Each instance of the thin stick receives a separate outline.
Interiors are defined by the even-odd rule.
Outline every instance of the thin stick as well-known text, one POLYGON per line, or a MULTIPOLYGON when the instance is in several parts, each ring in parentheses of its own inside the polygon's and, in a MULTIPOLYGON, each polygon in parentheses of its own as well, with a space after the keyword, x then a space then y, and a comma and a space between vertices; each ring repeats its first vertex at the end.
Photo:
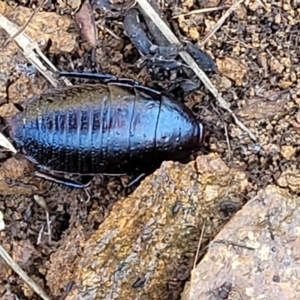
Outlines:
POLYGON ((196 268, 196 264, 198 259, 199 254, 201 245, 202 242, 205 229, 205 225, 206 225, 204 221, 202 228, 201 233, 199 240, 196 254, 195 259, 193 265, 193 269, 195 269, 196 268))
POLYGON ((31 15, 26 22, 16 33, 9 37, 10 38, 6 40, 3 45, 0 49, 0 51, 1 51, 13 40, 21 33, 22 33, 31 21, 33 18, 43 6, 45 4, 46 0, 43 1, 39 4, 31 15))
MULTIPOLYGON (((57 69, 55 67, 47 58, 42 52, 37 44, 31 40, 29 36, 23 32, 23 30, 18 28, 14 23, 10 22, 7 18, 0 14, 0 26, 11 36, 8 40, 13 39, 24 55, 27 59, 54 87, 57 87, 58 81, 53 75, 46 67, 43 63, 42 60, 54 71, 57 72, 57 69)), ((11 151, 15 154, 17 151, 4 135, 0 133, 0 146, 1 146, 11 151)), ((27 25, 33 18, 35 14, 32 14, 28 21, 24 24, 27 25)), ((64 81, 66 85, 72 85, 65 77, 64 81)), ((6 41, 6 46, 8 43, 6 41)), ((24 29, 24 25, 22 28, 24 29)))
POLYGON ((2 212, 0 209, 0 231, 4 230, 5 228, 5 223, 3 219, 4 219, 4 217, 2 212))
POLYGON ((224 124, 225 135, 228 149, 229 159, 229 160, 231 159, 231 155, 232 151, 231 152, 231 147, 228 135, 228 129, 226 124, 224 124))
POLYGON ((95 24, 103 31, 108 33, 113 37, 118 40, 120 40, 122 39, 113 32, 113 31, 106 27, 101 25, 102 20, 100 19, 101 20, 95 21, 95 24))
MULTIPOLYGON (((209 90, 219 103, 222 108, 226 110, 231 114, 234 119, 236 124, 243 130, 256 142, 256 136, 237 118, 233 112, 229 107, 227 103, 219 94, 216 88, 214 87, 209 79, 204 72, 200 69, 198 65, 192 57, 185 51, 181 51, 180 54, 181 58, 186 62, 199 78, 203 83, 208 90, 209 90)), ((144 11, 165 36, 171 44, 181 44, 177 38, 170 29, 158 15, 152 7, 147 0, 136 0, 144 11)))
POLYGON ((15 148, 7 138, 0 132, 0 146, 9 150, 14 154, 18 153, 17 152, 17 150, 15 148))
POLYGON ((23 279, 25 283, 35 291, 42 299, 47 300, 51 300, 50 298, 41 287, 30 278, 20 267, 12 258, 0 244, 0 256, 16 273, 23 279))
POLYGON ((210 32, 204 37, 200 43, 199 47, 203 47, 204 45, 212 35, 214 35, 217 30, 222 26, 225 21, 229 16, 244 0, 237 0, 225 13, 219 20, 215 25, 212 31, 210 32))
POLYGON ((47 230, 48 228, 47 232, 48 230, 48 241, 50 245, 52 240, 51 231, 51 223, 49 215, 49 213, 46 209, 45 213, 46 212, 47 230))
MULTIPOLYGON (((50 61, 43 55, 39 49, 38 45, 30 39, 28 35, 22 32, 16 36, 14 40, 24 55, 36 68, 39 72, 45 76, 54 87, 57 87, 58 82, 47 69, 41 61, 37 54, 38 53, 46 62, 47 60, 48 65, 52 65, 50 61)), ((14 23, 10 22, 7 18, 0 14, 0 26, 11 36, 15 35, 20 30, 14 23)), ((56 69, 53 65, 53 69, 56 70, 56 69)))
MULTIPOLYGON (((1 14, 0 15, 0 25, 11 37, 14 36, 14 40, 18 47, 19 47, 23 54, 27 59, 54 87, 58 87, 58 81, 42 62, 42 61, 55 72, 59 72, 56 68, 48 59, 42 52, 37 44, 33 41, 32 41, 30 37, 22 31, 20 31, 18 27, 1 14)), ((65 78, 64 80, 65 84, 69 86, 71 85, 70 81, 65 78)))
POLYGON ((37 245, 39 245, 41 242, 42 237, 45 225, 46 224, 43 224, 39 232, 37 241, 37 245))
POLYGON ((224 5, 222 6, 209 8, 199 9, 194 10, 187 13, 179 14, 172 17, 172 19, 174 19, 178 18, 182 16, 187 16, 197 14, 201 14, 215 11, 222 10, 227 8, 229 7, 224 5))
MULTIPOLYGON (((191 277, 190 288, 190 292, 192 289, 192 287, 194 283, 194 273, 193 271, 195 270, 197 262, 199 255, 200 249, 202 242, 205 229, 205 222, 204 222, 202 227, 201 234, 199 240, 197 249, 195 257, 193 264, 193 270, 191 272, 191 277)), ((188 298, 189 299, 191 299, 191 295, 189 293, 188 298)))

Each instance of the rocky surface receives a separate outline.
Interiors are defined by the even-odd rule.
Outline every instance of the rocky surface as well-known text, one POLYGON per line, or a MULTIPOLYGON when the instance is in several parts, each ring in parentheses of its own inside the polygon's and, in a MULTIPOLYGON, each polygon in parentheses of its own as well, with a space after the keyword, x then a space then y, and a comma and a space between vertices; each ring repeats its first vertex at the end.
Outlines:
POLYGON ((246 204, 232 219, 215 238, 210 244, 207 253, 191 274, 191 281, 186 284, 182 300, 189 300, 204 299, 208 300, 235 299, 286 299, 295 300, 300 298, 299 288, 300 260, 299 252, 300 242, 300 197, 289 194, 286 190, 271 185, 259 192, 257 196, 246 204), (228 295, 223 299, 221 295, 228 295))
MULTIPOLYGON (((69 281, 74 281, 74 290, 66 299, 174 299, 179 296, 184 282, 188 277, 194 261, 197 247, 202 251, 209 241, 222 227, 231 215, 243 205, 244 201, 243 193, 248 184, 245 174, 237 170, 228 168, 216 154, 197 157, 196 161, 185 165, 172 162, 164 162, 161 167, 152 175, 145 179, 132 195, 117 202, 114 206, 110 214, 95 233, 86 241, 81 241, 82 252, 72 268, 72 273, 67 269, 58 279, 56 270, 61 270, 62 262, 67 265, 71 265, 65 258, 69 253, 61 251, 51 256, 52 266, 47 275, 48 282, 52 283, 51 287, 53 294, 57 295, 67 286, 69 281), (204 236, 200 238, 202 229, 204 229, 204 236)), ((70 249, 70 243, 66 243, 66 249, 70 249)), ((78 247, 74 245, 72 252, 78 247)))
POLYGON ((33 176, 34 169, 32 165, 24 158, 12 157, 0 166, 0 194, 5 195, 32 195, 35 193, 41 193, 43 190, 43 183, 37 178, 33 176), (28 174, 27 176, 24 174, 28 174))

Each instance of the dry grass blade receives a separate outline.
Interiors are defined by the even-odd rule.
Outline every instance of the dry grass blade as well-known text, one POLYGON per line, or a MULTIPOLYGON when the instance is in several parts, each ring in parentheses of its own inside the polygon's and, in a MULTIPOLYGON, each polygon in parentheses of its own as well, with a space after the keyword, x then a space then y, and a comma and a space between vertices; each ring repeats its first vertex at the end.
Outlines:
MULTIPOLYGON (((192 290, 192 287, 194 283, 194 271, 196 267, 198 258, 199 258, 200 249, 202 242, 205 229, 205 223, 204 221, 202 228, 201 233, 198 244, 197 250, 194 261, 193 266, 193 270, 191 272, 190 286, 190 290, 192 290)), ((189 299, 191 299, 191 295, 189 293, 188 298, 189 299)))
POLYGON ((9 150, 15 154, 17 153, 17 151, 7 138, 0 132, 0 146, 9 150))
POLYGON ((201 233, 198 244, 197 251, 195 257, 195 259, 193 265, 193 269, 197 268, 196 267, 197 261, 199 257, 200 248, 202 243, 204 233, 205 229, 205 223, 204 221, 202 228, 201 233))
POLYGON ((194 10, 187 13, 179 14, 172 17, 172 19, 175 19, 181 17, 188 16, 196 14, 201 14, 205 13, 212 12, 225 9, 228 8, 227 6, 223 5, 223 6, 207 8, 194 10))
MULTIPOLYGON (((203 83, 205 86, 213 95, 217 100, 222 108, 226 110, 231 114, 235 121, 238 126, 243 130, 256 142, 256 136, 240 121, 229 107, 226 101, 220 96, 218 92, 204 72, 200 69, 198 65, 192 57, 185 51, 181 51, 180 54, 181 58, 185 61, 203 83)), ((138 3, 144 11, 165 36, 171 44, 179 44, 180 42, 170 29, 159 16, 149 3, 147 0, 137 0, 138 3)))
POLYGON ((0 211, 0 231, 4 230, 5 228, 4 216, 1 210, 0 211))
POLYGON ((215 34, 215 33, 222 25, 229 16, 244 0, 237 0, 225 13, 219 20, 216 24, 212 31, 207 34, 202 40, 200 43, 200 47, 202 47, 208 40, 211 36, 215 34))
POLYGON ((42 53, 39 49, 37 44, 31 40, 29 36, 23 32, 22 32, 17 35, 15 34, 20 31, 18 27, 1 14, 0 15, 0 26, 11 36, 16 35, 14 40, 26 58, 35 66, 37 70, 45 76, 54 87, 57 87, 58 81, 53 77, 52 73, 47 70, 47 69, 41 61, 38 55, 53 69, 51 70, 57 71, 55 67, 42 53))
MULTIPOLYGON (((45 67, 38 56, 40 56, 48 66, 52 68, 52 70, 57 71, 55 67, 43 54, 40 50, 37 44, 35 43, 23 32, 25 28, 33 18, 38 11, 38 8, 32 15, 22 28, 20 29, 1 14, 0 15, 0 26, 11 36, 4 45, 4 47, 12 40, 14 40, 26 58, 30 62, 35 66, 37 70, 45 76, 54 87, 58 86, 58 81, 54 78, 52 73, 45 67)), ((50 297, 44 292, 42 288, 31 279, 10 256, 0 244, 0 257, 24 280, 27 285, 39 295, 42 299, 46 300, 50 300, 50 297)), ((6 137, 4 137, 0 132, 0 146, 8 149, 14 153, 18 153, 16 150, 6 137)), ((68 84, 68 81, 65 82, 68 84)))
MULTIPOLYGON (((48 59, 42 52, 37 44, 31 40, 29 36, 20 30, 14 23, 10 22, 7 18, 0 14, 0 25, 14 40, 18 46, 21 50, 23 54, 31 64, 35 66, 35 67, 54 87, 58 87, 58 81, 42 62, 41 58, 44 62, 52 71, 57 72, 56 68, 48 59)), ((70 81, 65 78, 64 81, 66 85, 71 85, 70 81)), ((27 26, 29 22, 26 22, 27 26)), ((29 19, 32 20, 32 18, 29 19)))
MULTIPOLYGON (((49 71, 47 69, 38 56, 40 56, 44 61, 53 71, 58 71, 55 67, 43 54, 40 50, 37 44, 32 41, 23 31, 39 10, 35 10, 35 11, 31 16, 24 26, 20 29, 13 23, 8 20, 7 18, 0 14, 0 25, 11 37, 5 42, 4 47, 12 40, 14 40, 23 53, 27 60, 34 65, 37 70, 45 76, 54 87, 57 87, 58 83, 57 79, 54 78, 52 73, 49 71)), ((16 149, 13 146, 0 132, 0 146, 10 150, 14 153, 17 153, 16 149)), ((72 85, 66 78, 65 80, 66 85, 72 85)))
POLYGON ((41 8, 42 8, 46 1, 44 0, 45 1, 41 1, 41 2, 36 8, 24 25, 17 31, 14 35, 10 36, 10 38, 4 42, 4 45, 0 48, 0 52, 2 50, 13 40, 22 32, 23 32, 28 25, 36 14, 37 14, 40 9, 41 8))
POLYGON ((13 260, 3 247, 0 244, 0 256, 16 273, 25 281, 27 285, 33 289, 42 299, 46 300, 50 300, 50 298, 39 285, 34 282, 19 266, 18 264, 13 261, 13 260))

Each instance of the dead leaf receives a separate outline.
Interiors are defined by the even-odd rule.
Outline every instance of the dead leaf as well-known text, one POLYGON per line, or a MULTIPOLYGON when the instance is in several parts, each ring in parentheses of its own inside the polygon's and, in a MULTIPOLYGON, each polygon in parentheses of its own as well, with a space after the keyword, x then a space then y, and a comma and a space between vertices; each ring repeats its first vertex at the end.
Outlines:
POLYGON ((84 2, 80 10, 75 14, 75 23, 81 37, 88 42, 95 48, 97 43, 96 34, 96 28, 93 13, 90 5, 88 2, 84 2))

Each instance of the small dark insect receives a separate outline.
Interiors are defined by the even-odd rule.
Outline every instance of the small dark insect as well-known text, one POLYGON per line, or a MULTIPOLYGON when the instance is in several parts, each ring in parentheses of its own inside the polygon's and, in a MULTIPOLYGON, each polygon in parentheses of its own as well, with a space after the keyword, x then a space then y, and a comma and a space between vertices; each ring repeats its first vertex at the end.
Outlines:
POLYGON ((126 13, 124 20, 124 26, 125 32, 140 53, 142 57, 137 63, 138 68, 146 65, 152 71, 153 75, 162 74, 166 71, 172 71, 172 78, 176 74, 175 84, 170 88, 169 92, 179 87, 184 93, 186 95, 199 88, 199 82, 196 78, 192 70, 187 67, 179 57, 179 52, 183 50, 187 51, 194 59, 202 70, 206 72, 217 72, 217 65, 209 55, 202 51, 195 45, 191 43, 185 43, 185 45, 177 45, 169 43, 160 31, 143 11, 139 11, 135 9, 129 9, 126 13), (178 77, 176 73, 178 69, 182 74, 178 77), (149 32, 149 38, 147 34, 146 35, 145 26, 149 32), (140 15, 143 15, 144 23, 141 18, 140 15))
POLYGON ((143 286, 146 281, 146 277, 144 276, 140 277, 132 284, 133 289, 134 288, 139 288, 143 286))
MULTIPOLYGON (((179 51, 186 50, 197 62, 202 69, 207 72, 216 71, 216 64, 209 55, 201 51, 198 47, 191 43, 187 43, 186 46, 179 45, 175 45, 168 43, 164 42, 165 45, 157 45, 150 40, 144 31, 142 23, 140 19, 140 15, 138 11, 134 9, 127 10, 124 20, 124 24, 125 32, 141 54, 145 56, 149 59, 151 58, 151 65, 159 66, 166 69, 173 69, 177 68, 183 64, 178 61, 174 59, 179 55, 179 51)), ((158 30, 158 37, 161 38, 162 34, 158 30)), ((154 35, 153 39, 156 41, 156 37, 154 35)), ((150 24, 148 25, 152 25, 151 29, 154 25, 150 24)), ((149 19, 148 22, 152 22, 149 19)), ((160 42, 160 39, 157 41, 160 42)))
POLYGON ((233 288, 232 283, 228 282, 224 282, 222 285, 217 288, 214 289, 209 292, 210 296, 209 299, 216 300, 224 300, 228 299, 230 292, 231 294, 232 288, 233 288))
POLYGON ((219 287, 218 292, 219 299, 222 300, 227 299, 231 290, 232 290, 232 284, 230 282, 226 282, 221 286, 219 287))
POLYGON ((72 187, 83 188, 88 185, 65 180, 58 176, 64 174, 87 176, 91 176, 99 174, 118 175, 128 174, 139 175, 153 171, 165 160, 182 161, 188 159, 191 154, 198 150, 203 139, 203 127, 186 106, 173 100, 161 93, 140 85, 131 79, 118 79, 112 75, 84 73, 73 73, 61 72, 60 76, 69 76, 102 80, 100 84, 87 84, 51 90, 36 96, 30 101, 26 109, 10 120, 12 138, 15 142, 21 154, 36 165, 38 170, 43 170, 37 175, 72 187), (52 175, 47 175, 51 171, 52 175))

